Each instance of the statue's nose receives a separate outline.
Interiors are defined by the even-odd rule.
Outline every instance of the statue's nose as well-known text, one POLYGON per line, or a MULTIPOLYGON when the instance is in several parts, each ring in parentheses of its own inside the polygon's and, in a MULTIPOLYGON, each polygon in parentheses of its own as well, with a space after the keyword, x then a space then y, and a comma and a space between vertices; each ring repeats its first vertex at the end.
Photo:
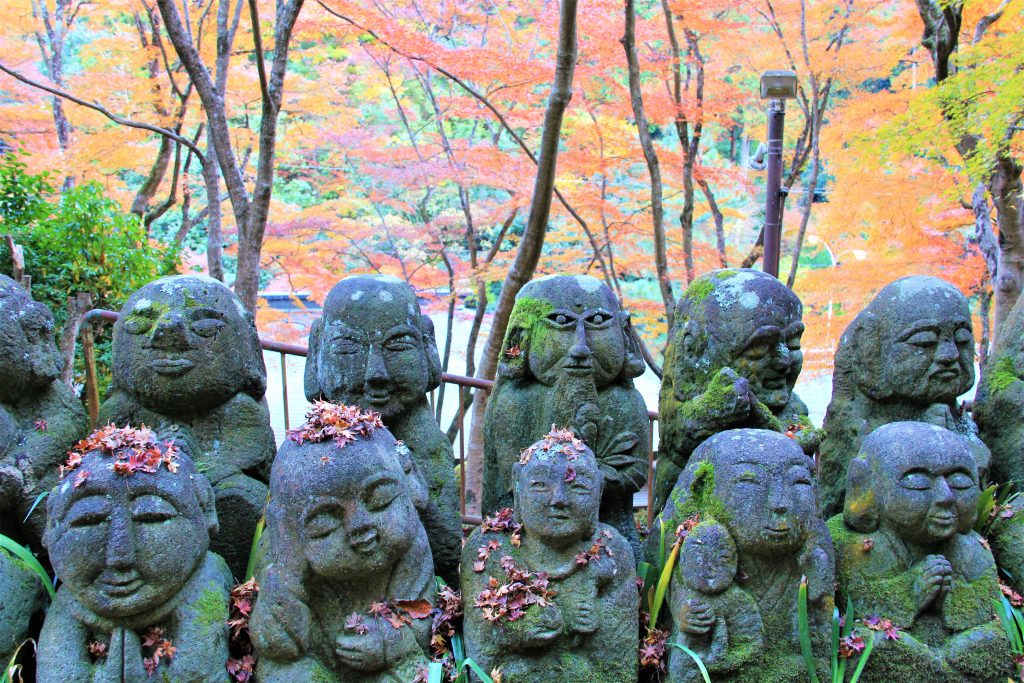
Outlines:
POLYGON ((152 333, 151 343, 154 348, 175 349, 188 348, 188 332, 183 318, 179 312, 171 312, 157 322, 152 333))
POLYGON ((574 341, 573 346, 569 349, 569 354, 571 358, 577 361, 585 361, 590 359, 593 355, 586 338, 586 332, 583 321, 581 319, 577 324, 574 336, 574 341))

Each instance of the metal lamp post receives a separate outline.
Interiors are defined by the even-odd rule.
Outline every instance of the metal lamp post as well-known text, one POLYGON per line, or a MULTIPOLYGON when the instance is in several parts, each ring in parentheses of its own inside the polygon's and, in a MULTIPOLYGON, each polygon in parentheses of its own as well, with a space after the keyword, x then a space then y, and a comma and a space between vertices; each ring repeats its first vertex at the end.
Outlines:
POLYGON ((779 273, 779 268, 783 206, 788 190, 781 187, 783 165, 782 152, 785 109, 785 99, 796 98, 797 78, 793 71, 771 70, 762 74, 760 81, 760 93, 762 99, 768 99, 767 148, 766 160, 767 170, 765 223, 764 227, 763 258, 764 271, 776 277, 779 273))

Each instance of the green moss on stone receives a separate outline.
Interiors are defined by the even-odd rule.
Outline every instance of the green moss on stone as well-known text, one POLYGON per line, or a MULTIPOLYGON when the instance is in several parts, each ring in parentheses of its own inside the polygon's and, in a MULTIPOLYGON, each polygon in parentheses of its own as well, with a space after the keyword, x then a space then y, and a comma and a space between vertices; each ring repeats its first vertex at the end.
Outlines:
MULTIPOLYGON (((682 492, 677 489, 673 491, 673 506, 677 512, 677 517, 673 523, 678 524, 698 514, 702 520, 708 521, 712 520, 725 523, 732 517, 723 503, 715 494, 715 467, 710 461, 702 461, 695 470, 692 483, 689 490, 689 497, 684 503, 680 504, 682 492)), ((674 531, 674 528, 667 531, 674 531)))
POLYGON ((693 281, 686 290, 684 295, 691 303, 702 303, 706 298, 712 294, 715 286, 713 281, 708 277, 702 277, 693 281))
POLYGON ((993 601, 998 601, 1000 596, 998 585, 997 571, 994 565, 974 581, 955 581, 952 589, 945 599, 943 613, 946 627, 955 632, 963 631, 991 620, 994 614, 992 608, 993 601))
POLYGON ((552 311, 554 307, 549 301, 528 297, 524 297, 516 300, 509 319, 508 327, 509 331, 515 328, 530 329, 540 320, 547 317, 552 311))
POLYGON ((999 393, 1007 389, 1019 380, 1013 360, 1009 355, 1003 355, 998 358, 988 374, 987 382, 989 391, 994 394, 999 393))
POLYGON ((196 623, 203 628, 205 635, 209 636, 212 628, 222 626, 228 620, 228 605, 223 595, 212 581, 209 586, 203 590, 198 599, 193 605, 196 615, 196 623))

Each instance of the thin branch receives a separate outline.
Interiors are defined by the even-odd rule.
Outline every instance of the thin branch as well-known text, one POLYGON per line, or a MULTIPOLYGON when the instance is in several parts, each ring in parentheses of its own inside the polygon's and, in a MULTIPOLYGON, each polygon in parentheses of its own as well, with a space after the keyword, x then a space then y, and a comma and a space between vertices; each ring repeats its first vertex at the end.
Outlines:
POLYGON ((276 106, 270 94, 266 70, 264 60, 264 52, 262 44, 262 38, 259 23, 259 15, 256 0, 248 0, 251 21, 253 29, 255 56, 261 91, 264 101, 270 102, 276 106))

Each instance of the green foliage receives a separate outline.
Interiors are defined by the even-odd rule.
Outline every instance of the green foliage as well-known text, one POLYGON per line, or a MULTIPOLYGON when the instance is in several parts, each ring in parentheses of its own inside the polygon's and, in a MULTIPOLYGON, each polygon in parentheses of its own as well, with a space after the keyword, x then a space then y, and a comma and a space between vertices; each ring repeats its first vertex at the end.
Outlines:
POLYGON ((36 574, 49 594, 50 599, 55 598, 55 590, 49 575, 37 559, 29 549, 19 544, 12 539, 0 533, 0 548, 9 552, 36 574))
POLYGON ((1005 596, 1000 596, 1000 600, 992 600, 996 614, 1010 643, 1012 656, 1018 668, 1018 674, 1024 677, 1024 664, 1020 663, 1024 660, 1024 618, 1019 609, 1013 606, 1005 596))
POLYGON ((23 669, 23 665, 16 662, 22 650, 27 643, 32 643, 35 648, 35 641, 31 638, 19 643, 17 647, 6 664, 2 673, 0 673, 0 683, 11 683, 22 680, 21 673, 23 669))
POLYGON ((681 643, 669 642, 668 645, 682 651, 692 658, 698 667, 705 683, 711 683, 711 679, 708 671, 700 656, 691 649, 681 643))
MULTIPOLYGON (((865 642, 854 628, 855 618, 852 602, 848 597, 845 615, 841 621, 838 608, 834 608, 831 623, 830 656, 831 678, 832 683, 857 683, 867 663, 873 649, 876 635, 874 631, 869 631, 869 637, 865 642), (846 675, 847 666, 851 658, 849 654, 843 654, 844 643, 848 648, 852 638, 860 640, 863 647, 856 666, 851 676, 846 675)), ((799 639, 802 656, 809 679, 813 683, 819 683, 817 667, 812 648, 812 641, 808 617, 807 593, 808 589, 806 577, 802 577, 798 595, 798 615, 799 639)))
POLYGON ((988 388, 991 393, 996 394, 1004 391, 1018 381, 1018 374, 1014 365, 1013 359, 1007 355, 1003 355, 998 358, 988 374, 987 380, 988 388))

